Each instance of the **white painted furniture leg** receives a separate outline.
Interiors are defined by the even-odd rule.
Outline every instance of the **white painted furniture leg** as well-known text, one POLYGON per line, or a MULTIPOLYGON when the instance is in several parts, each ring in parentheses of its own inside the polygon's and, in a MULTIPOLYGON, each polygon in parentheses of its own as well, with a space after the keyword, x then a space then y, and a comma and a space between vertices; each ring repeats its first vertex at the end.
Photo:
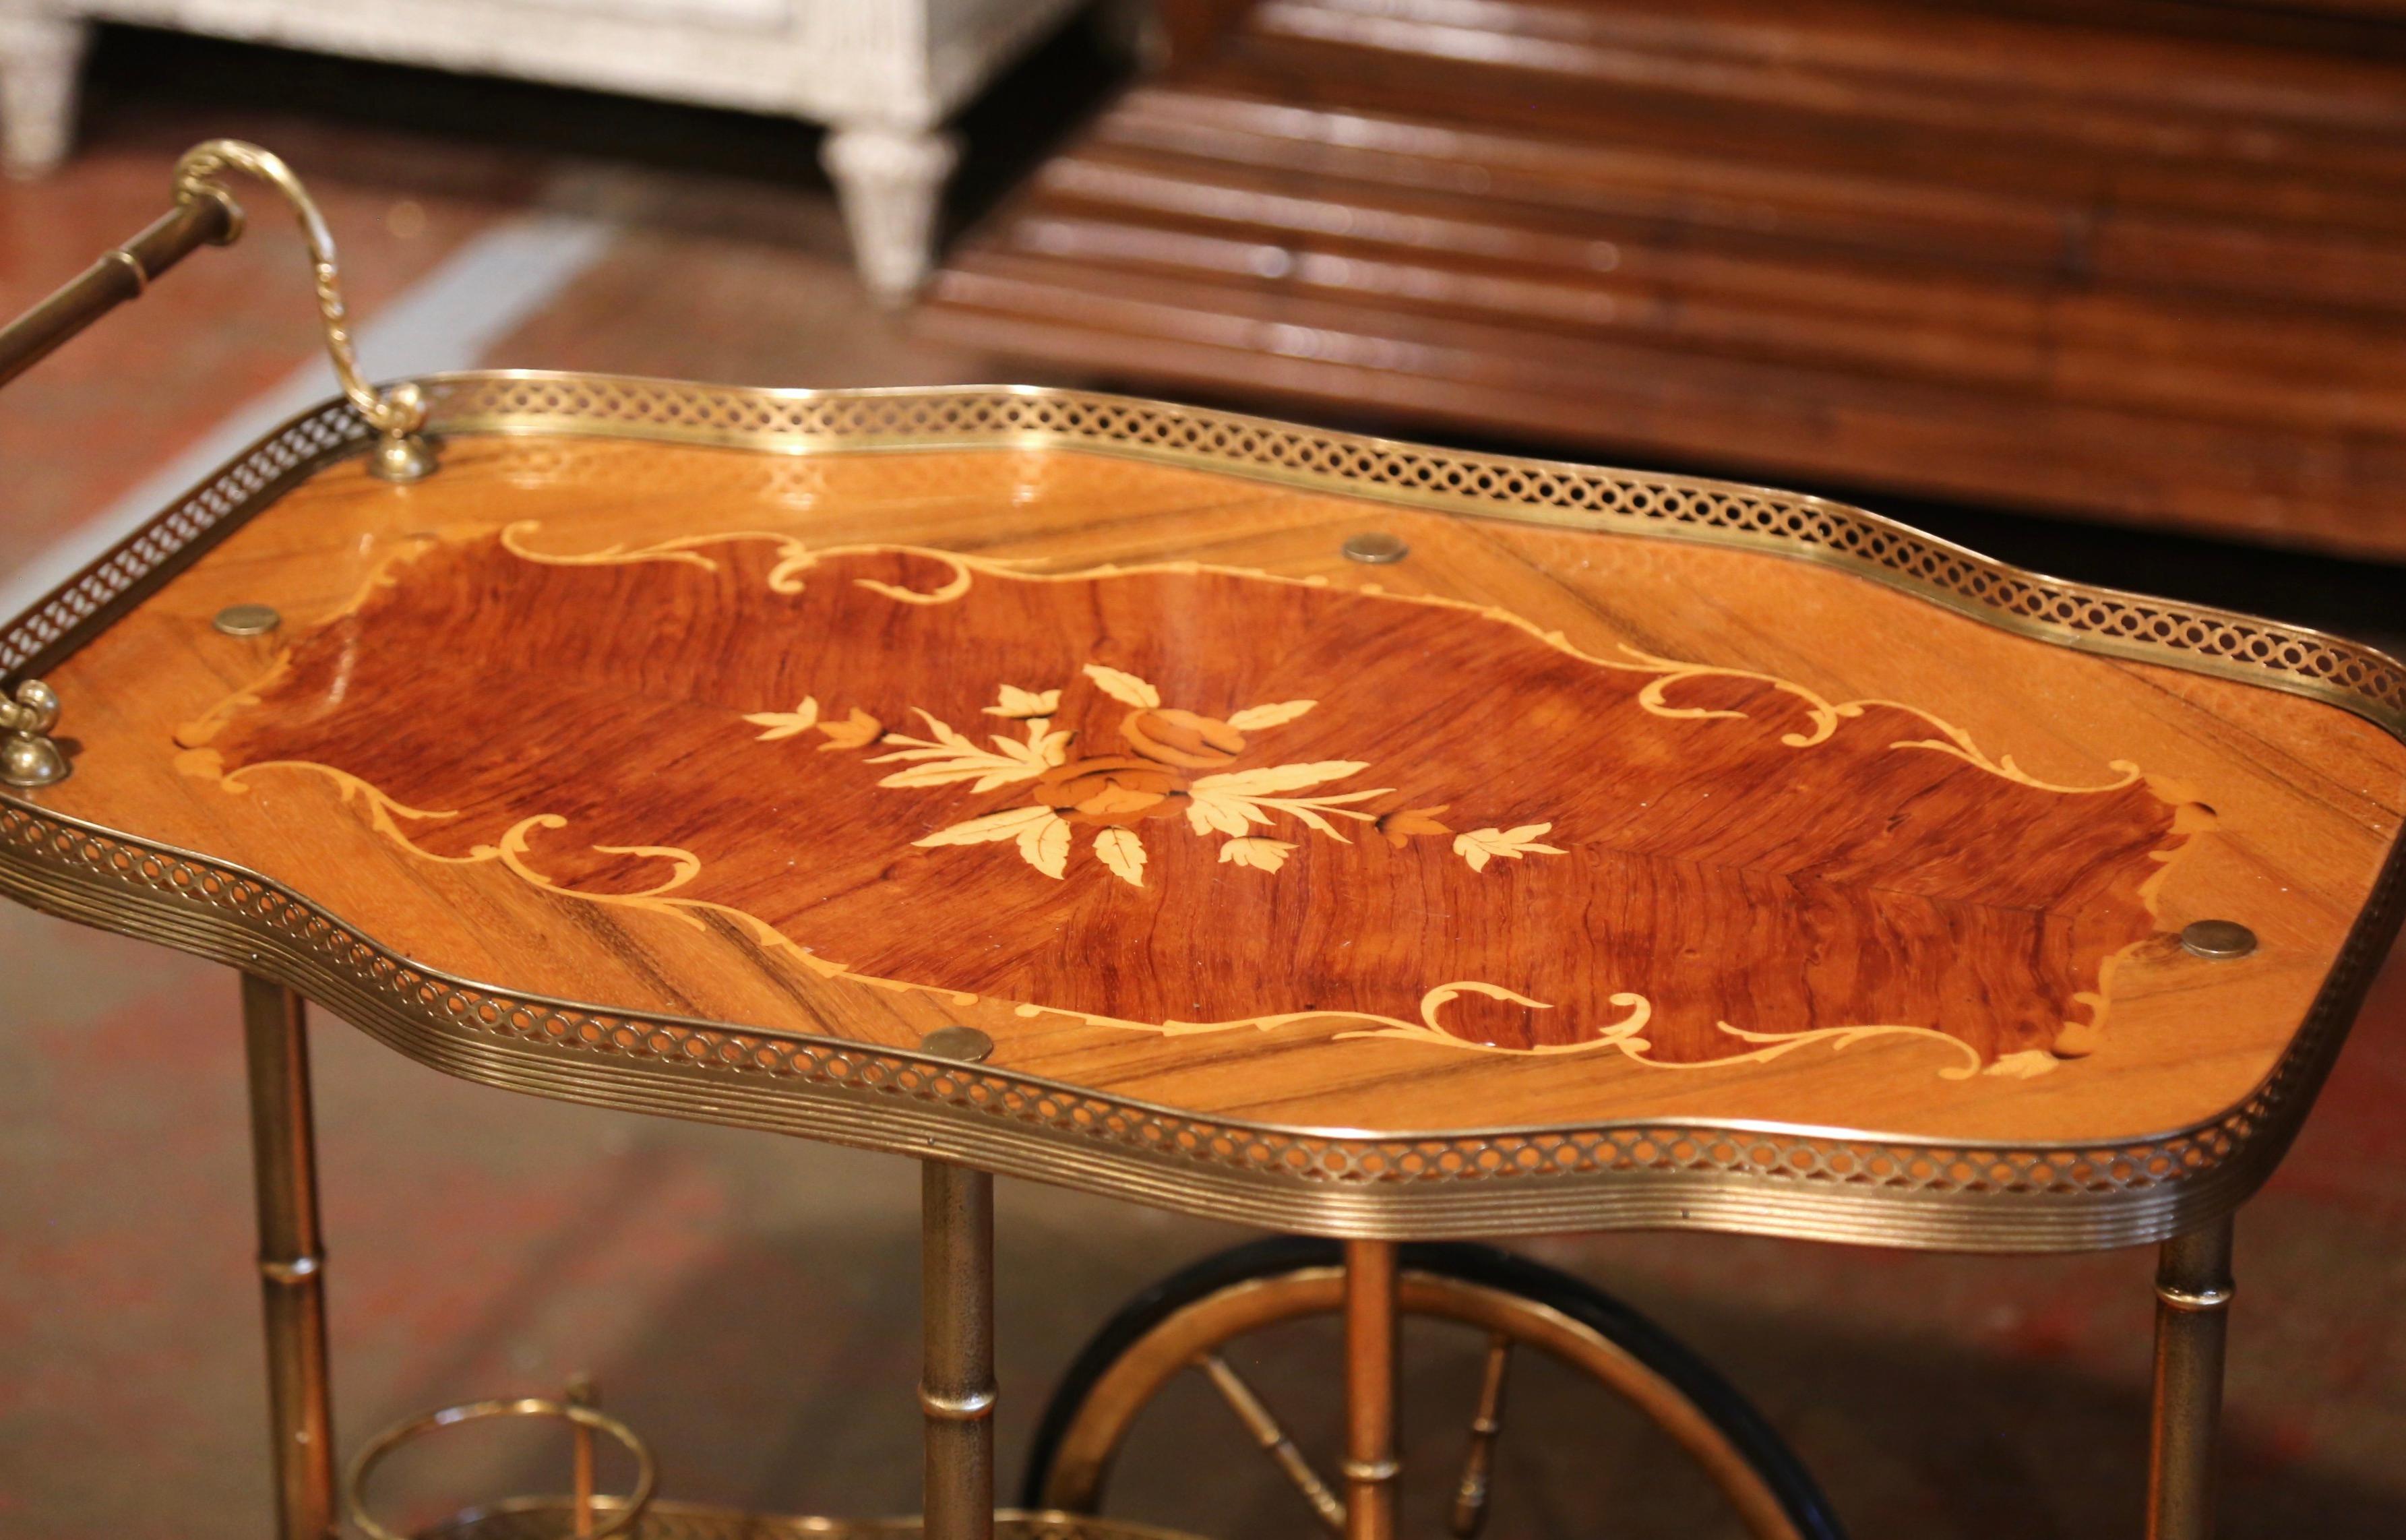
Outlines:
POLYGON ((820 160, 836 186, 861 278, 878 303, 890 305, 906 304, 931 272, 941 194, 959 155, 955 136, 940 131, 855 124, 835 126, 823 144, 820 160))
POLYGON ((92 24, 82 20, 21 11, 0 5, 0 164, 11 177, 27 177, 46 173, 64 161, 71 146, 80 66, 91 37, 92 24))

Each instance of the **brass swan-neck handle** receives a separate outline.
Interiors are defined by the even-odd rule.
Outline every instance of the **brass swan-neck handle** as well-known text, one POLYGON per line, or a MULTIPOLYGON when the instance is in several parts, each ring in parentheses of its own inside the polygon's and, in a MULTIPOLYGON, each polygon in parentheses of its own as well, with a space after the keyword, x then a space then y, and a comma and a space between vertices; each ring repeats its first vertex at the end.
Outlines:
MULTIPOLYGON (((389 482, 415 481, 435 470, 435 455, 421 432, 429 413, 422 390, 413 383, 378 392, 361 374, 343 295, 335 247, 319 210, 297 177, 277 155, 247 142, 220 138, 198 145, 182 156, 174 173, 175 207, 22 315, 0 326, 0 386, 17 377, 120 304, 140 298, 150 283, 203 245, 230 245, 244 232, 245 212, 219 179, 235 171, 269 184, 292 206, 307 245, 326 346, 346 399, 378 435, 366 467, 369 474, 389 482)), ((38 679, 0 680, 0 785, 25 789, 54 784, 72 768, 51 734, 60 714, 57 697, 38 679)))
POLYGON ((175 171, 176 195, 180 205, 213 197, 227 205, 233 222, 227 240, 239 233, 245 215, 218 179, 228 172, 240 172, 273 187, 292 207, 310 253, 313 278, 327 350, 346 398, 380 436, 367 470, 387 481, 411 481, 434 470, 433 452, 420 434, 428 411, 419 387, 405 383, 380 393, 362 377, 348 324, 334 242, 317 205, 299 178, 279 157, 261 147, 238 140, 219 139, 204 142, 184 153, 175 171))

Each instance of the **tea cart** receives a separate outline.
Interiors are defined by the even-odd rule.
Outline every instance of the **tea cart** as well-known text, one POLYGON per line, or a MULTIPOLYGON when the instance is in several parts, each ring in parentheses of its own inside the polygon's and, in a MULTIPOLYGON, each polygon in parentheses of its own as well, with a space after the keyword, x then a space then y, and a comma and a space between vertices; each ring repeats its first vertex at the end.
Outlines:
POLYGON ((1109 395, 1010 388, 793 392, 499 371, 370 387, 350 355, 332 240, 287 167, 257 148, 217 141, 185 158, 169 214, 0 335, 5 380, 199 247, 240 233, 229 176, 262 177, 300 211, 344 397, 284 426, 7 628, 0 888, 40 910, 219 959, 241 971, 282 1536, 318 1540, 339 1524, 303 999, 435 1069, 517 1092, 893 1151, 924 1166, 925 1516, 863 1524, 730 1514, 664 1500, 635 1434, 575 1394, 454 1406, 369 1440, 352 1462, 351 1519, 386 1535, 360 1488, 387 1451, 425 1429, 510 1415, 565 1420, 578 1449, 573 1491, 461 1514, 446 1535, 1154 1534, 1101 1515, 1116 1449, 1173 1378, 1201 1375, 1328 1530, 1360 1540, 1396 1533, 1398 1321, 1453 1322, 1484 1345, 1460 1467, 1444 1473, 1454 1534, 1480 1529, 1516 1352, 1559 1359, 1668 1432, 1757 1536, 1833 1537, 1839 1522, 1776 1434, 1682 1346, 1584 1284, 1466 1238, 1666 1226, 1888 1247, 2044 1253, 2160 1244, 2148 1534, 2208 1534, 2234 1210, 2265 1180, 2306 1114, 2400 917, 2406 671, 2375 651, 2291 627, 2033 576, 1844 505, 1748 487, 1422 447, 1109 395), (1103 1330, 1047 1407, 1019 1509, 995 1506, 991 1180, 998 1173, 1280 1232, 1153 1289, 1103 1330), (1342 1320, 1344 1449, 1325 1476, 1226 1350, 1251 1333, 1312 1315, 1342 1320), (595 1491, 596 1440, 639 1450, 633 1491, 595 1491))

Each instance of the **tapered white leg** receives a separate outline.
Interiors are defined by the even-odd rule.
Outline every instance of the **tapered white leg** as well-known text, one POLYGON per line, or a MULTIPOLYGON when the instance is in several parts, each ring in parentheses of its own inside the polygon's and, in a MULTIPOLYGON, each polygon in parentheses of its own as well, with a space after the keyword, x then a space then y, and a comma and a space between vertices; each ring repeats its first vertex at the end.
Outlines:
POLYGON ((898 305, 910 300, 931 272, 941 193, 959 154, 955 137, 943 132, 864 125, 840 125, 831 130, 821 149, 821 161, 836 186, 861 278, 878 303, 898 305))
POLYGON ((0 167, 12 177, 26 177, 45 174, 63 162, 71 147, 80 66, 89 44, 92 23, 79 20, 21 12, 0 5, 0 167))

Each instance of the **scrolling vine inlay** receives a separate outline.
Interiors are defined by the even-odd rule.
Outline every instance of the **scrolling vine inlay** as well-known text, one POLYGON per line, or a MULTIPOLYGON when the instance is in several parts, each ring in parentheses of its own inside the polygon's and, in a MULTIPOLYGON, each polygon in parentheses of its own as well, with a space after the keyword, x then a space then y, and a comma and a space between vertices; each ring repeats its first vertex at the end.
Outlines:
POLYGON ((1657 1068, 1713 1068, 1884 1036, 1930 1041, 1938 1074, 2032 1074, 2102 1045, 2116 962, 2154 935, 2153 891, 2208 812, 2124 762, 2087 787, 2044 783, 1948 723, 1893 700, 1835 701, 1775 676, 1642 654, 1593 655, 1500 610, 1189 563, 1061 572, 927 548, 866 544, 814 549, 788 535, 738 532, 586 553, 546 552, 529 524, 426 539, 335 615, 297 634, 265 676, 180 732, 182 768, 240 795, 269 770, 330 776, 379 830, 432 861, 488 862, 565 896, 732 923, 815 968, 1170 1034, 1302 1024, 1477 1052, 1609 1053, 1657 1068), (483 669, 474 688, 418 664, 433 649, 483 669))

